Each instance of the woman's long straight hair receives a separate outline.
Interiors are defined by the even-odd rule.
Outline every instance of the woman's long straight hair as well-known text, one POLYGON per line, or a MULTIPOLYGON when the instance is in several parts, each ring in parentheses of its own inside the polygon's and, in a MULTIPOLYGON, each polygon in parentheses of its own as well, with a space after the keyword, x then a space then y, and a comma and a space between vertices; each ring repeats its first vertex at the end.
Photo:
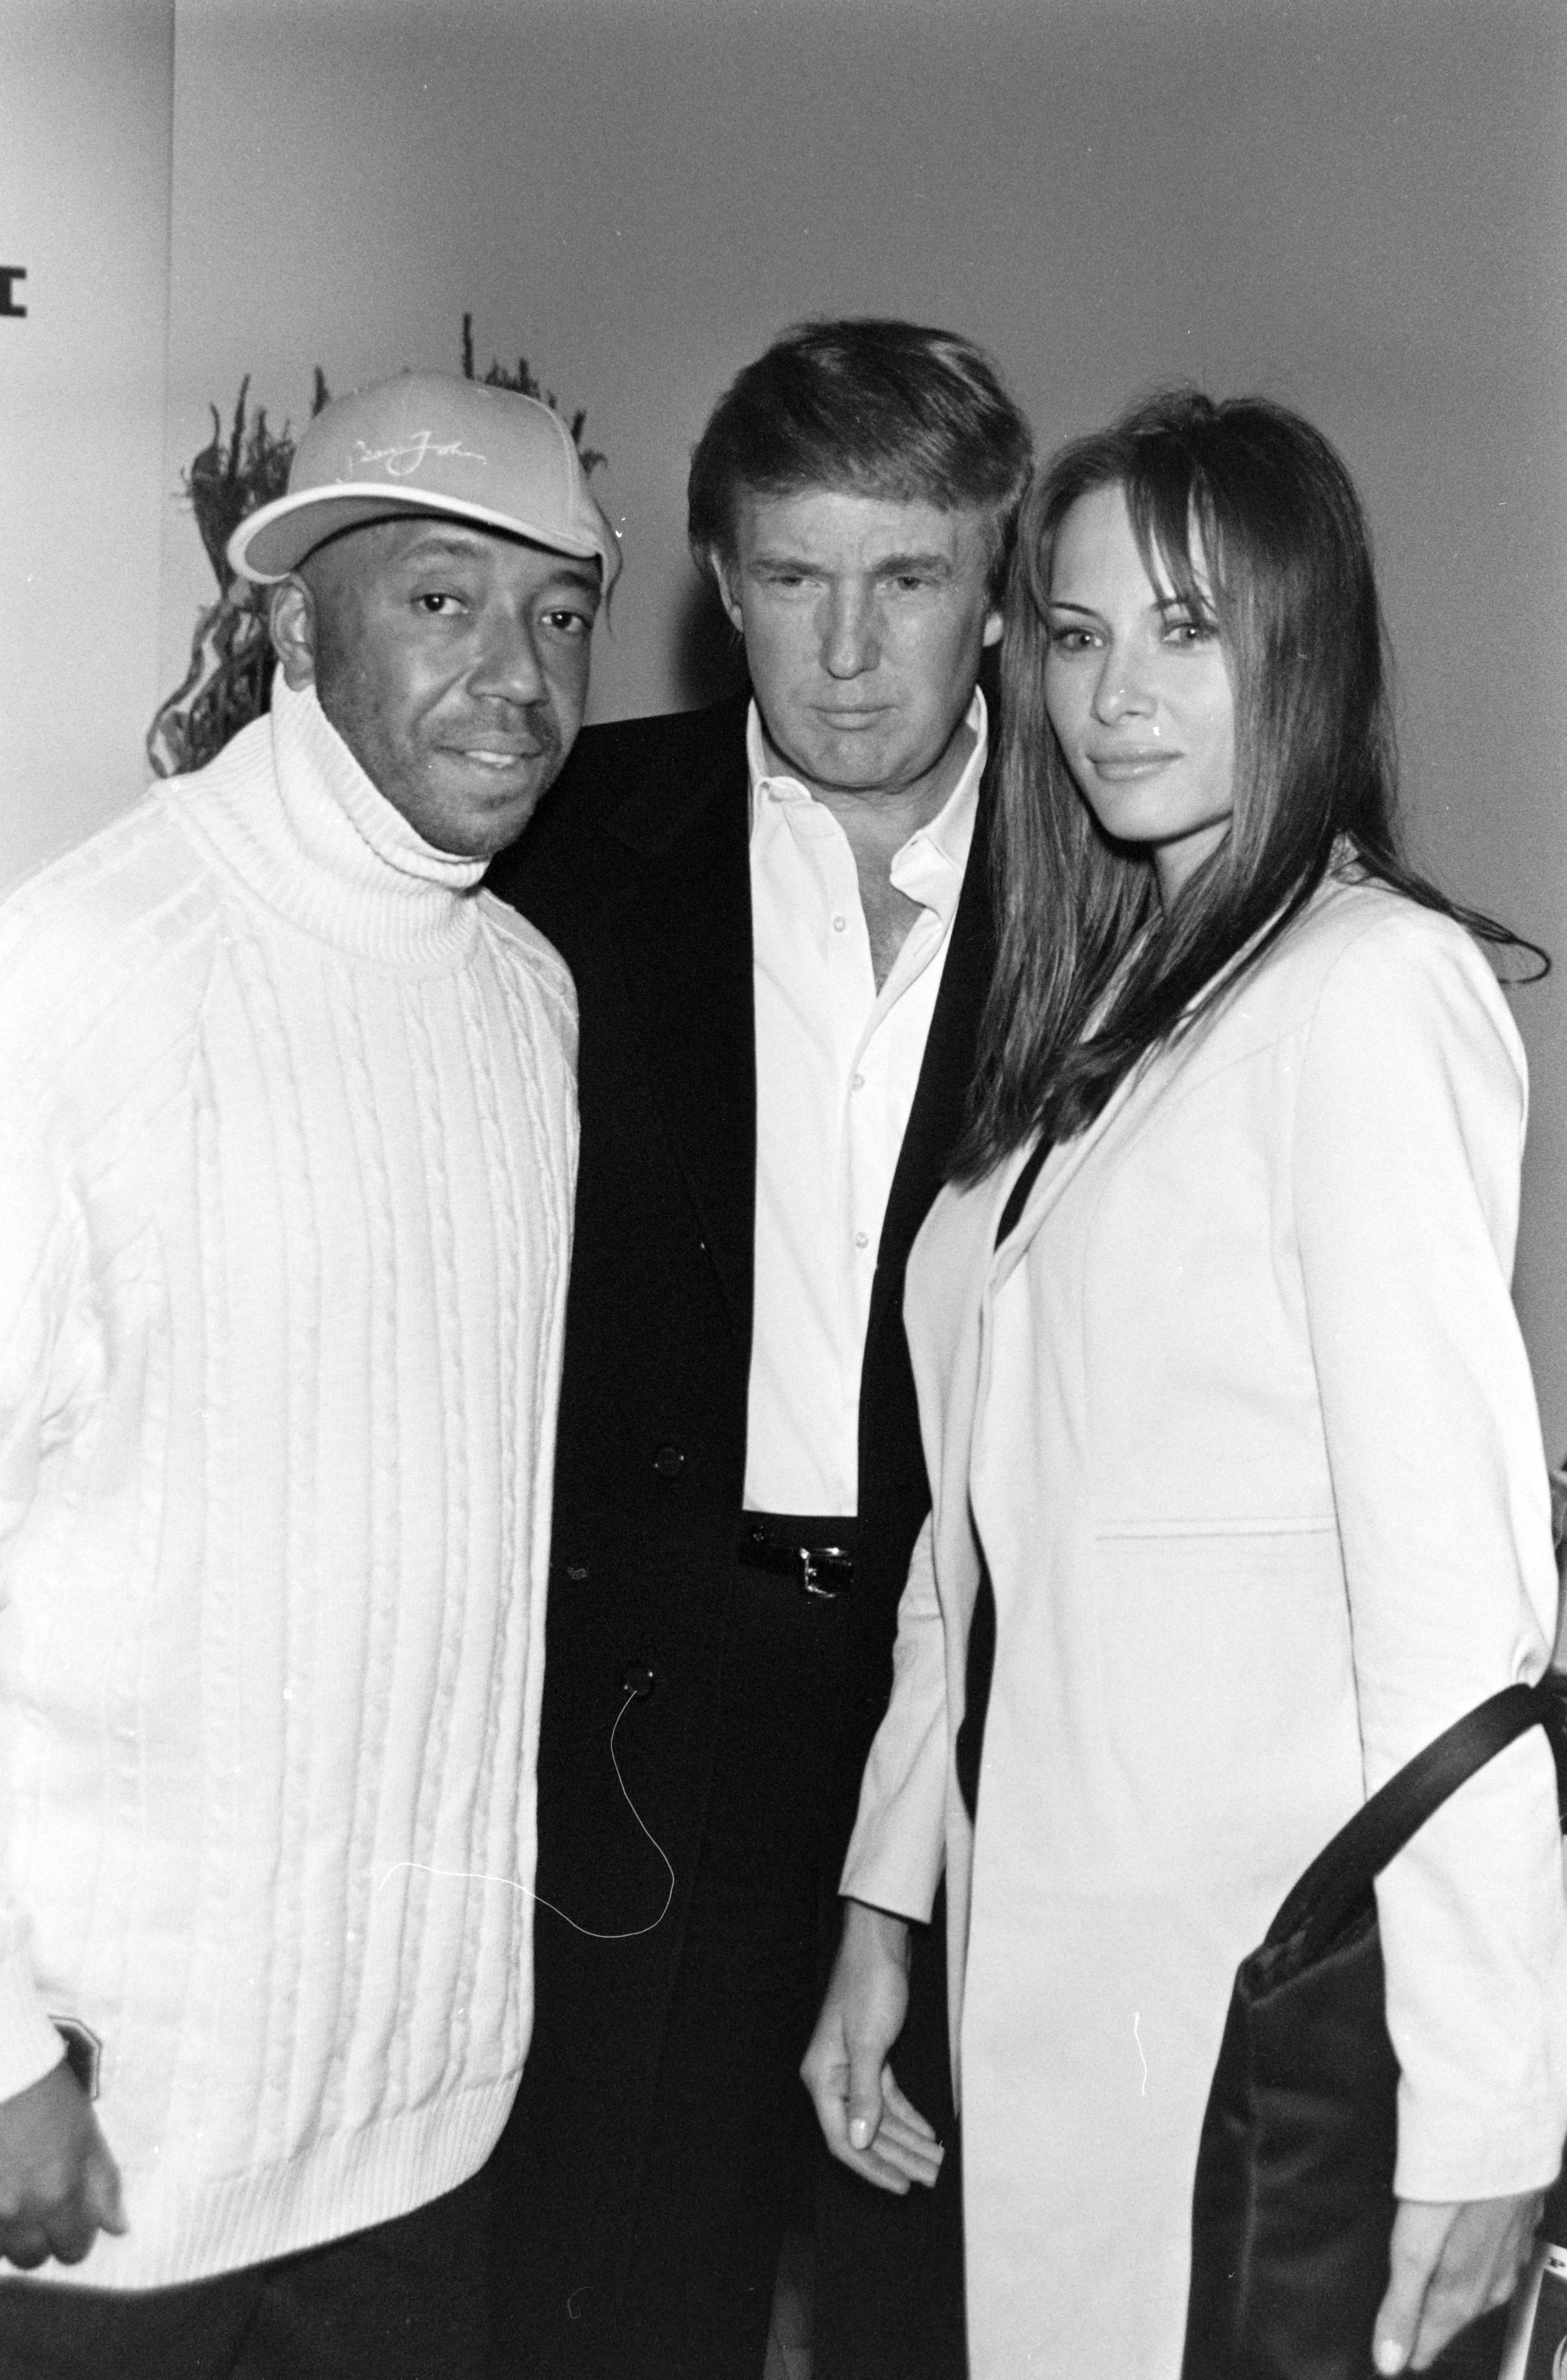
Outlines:
POLYGON ((1108 430, 1068 444, 1039 474, 1023 505, 1011 570, 1001 664, 1002 720, 991 863, 999 956, 982 1022, 971 1119, 952 1167, 957 1179, 977 1180, 1037 1135, 1058 1142, 1084 1129, 1148 1052, 1185 1032, 1255 966, 1309 900, 1342 844, 1361 874, 1456 919, 1489 943, 1519 943, 1503 927, 1447 899, 1400 856, 1386 642, 1364 514, 1349 475, 1330 443, 1298 415, 1259 397, 1217 403, 1184 389, 1142 400, 1108 430), (1148 854, 1106 838, 1072 778, 1045 706, 1046 614, 1056 536, 1078 499, 1110 485, 1122 489, 1147 572, 1197 615, 1215 617, 1236 698, 1234 804, 1228 833, 1165 911, 1148 854))

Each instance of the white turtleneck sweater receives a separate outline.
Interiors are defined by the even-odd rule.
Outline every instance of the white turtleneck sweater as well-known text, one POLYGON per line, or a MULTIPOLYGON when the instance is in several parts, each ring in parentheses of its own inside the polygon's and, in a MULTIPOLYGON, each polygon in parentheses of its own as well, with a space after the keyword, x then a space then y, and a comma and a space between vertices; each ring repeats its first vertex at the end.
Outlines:
POLYGON ((180 2282, 271 2257, 397 2216, 456 2185, 482 2164, 507 2114, 530 2031, 534 1805, 550 1486, 575 1163, 575 1002, 565 965, 531 927, 476 887, 482 866, 430 849, 372 786, 314 700, 278 685, 272 717, 23 887, 0 916, 0 2097, 28 2087, 59 2058, 55 2014, 82 2021, 103 2043, 99 2119, 124 2177, 128 2233, 41 2277, 125 2289, 180 2282))

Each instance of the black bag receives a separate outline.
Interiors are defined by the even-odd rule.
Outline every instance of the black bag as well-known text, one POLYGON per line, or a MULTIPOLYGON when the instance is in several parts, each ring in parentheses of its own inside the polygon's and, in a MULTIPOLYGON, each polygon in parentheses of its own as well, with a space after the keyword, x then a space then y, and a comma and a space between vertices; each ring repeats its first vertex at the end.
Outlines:
POLYGON ((1444 1732, 1380 1789, 1323 1850, 1284 1900, 1262 1945, 1239 1966, 1200 2138, 1193 2202, 1192 2267, 1182 2380, 1367 2380, 1375 2314, 1388 2285, 1399 2068, 1386 2027, 1384 1977, 1372 1880, 1459 1785, 1533 1725, 1546 1724, 1561 1771, 1559 1698, 1543 1686, 1503 1689, 1444 1732))

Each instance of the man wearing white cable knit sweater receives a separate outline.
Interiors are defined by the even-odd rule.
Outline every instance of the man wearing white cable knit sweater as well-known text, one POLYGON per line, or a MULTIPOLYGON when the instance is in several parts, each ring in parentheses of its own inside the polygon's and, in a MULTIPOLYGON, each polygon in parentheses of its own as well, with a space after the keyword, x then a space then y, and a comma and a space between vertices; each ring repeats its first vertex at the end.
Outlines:
POLYGON ((478 883, 558 771, 582 720, 591 625, 615 552, 565 431, 547 409, 508 391, 414 374, 329 407, 301 442, 288 494, 241 525, 230 558, 247 577, 271 582, 279 672, 271 716, 24 887, 0 912, 0 2367, 8 2380, 468 2374, 483 2362, 481 2169, 512 2099, 531 2026, 530 1893, 551 1466, 575 1161, 575 997, 551 946, 478 883))

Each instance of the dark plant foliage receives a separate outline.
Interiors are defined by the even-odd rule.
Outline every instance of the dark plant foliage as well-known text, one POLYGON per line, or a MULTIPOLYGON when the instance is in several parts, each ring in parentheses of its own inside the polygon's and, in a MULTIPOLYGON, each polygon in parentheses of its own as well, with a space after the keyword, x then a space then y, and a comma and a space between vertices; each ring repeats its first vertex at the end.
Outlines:
MULTIPOLYGON (((515 373, 493 358, 482 378, 484 384, 504 387, 545 404, 554 412, 562 412, 555 395, 542 386, 525 358, 519 356, 515 373)), ((578 408, 570 418, 568 427, 585 472, 590 476, 607 458, 601 451, 583 445, 582 433, 587 417, 586 408, 578 408)), ((462 330, 462 370, 465 378, 476 379, 471 313, 464 313, 462 330)))
MULTIPOLYGON (((241 383, 226 445, 217 407, 211 407, 214 433, 183 477, 183 490, 219 586, 219 598, 198 617, 186 678, 154 715, 145 747, 154 774, 165 778, 199 769, 216 755, 239 730, 266 710, 275 660, 267 629, 266 590, 236 578, 226 561, 227 540, 245 516, 285 492, 296 443, 287 420, 279 432, 270 430, 264 407, 247 419, 248 374, 241 383)), ((330 400, 323 370, 316 366, 310 417, 330 400)))

